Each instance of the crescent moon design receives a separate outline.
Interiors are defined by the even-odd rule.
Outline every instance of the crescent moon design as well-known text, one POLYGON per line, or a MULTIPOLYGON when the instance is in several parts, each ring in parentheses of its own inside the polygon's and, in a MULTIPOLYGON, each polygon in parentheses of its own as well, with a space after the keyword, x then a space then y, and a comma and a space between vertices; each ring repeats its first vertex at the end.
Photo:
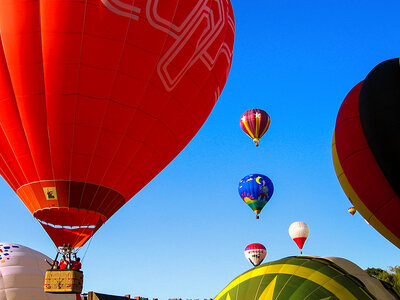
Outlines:
POLYGON ((257 183, 261 185, 262 184, 259 180, 263 177, 259 176, 255 179, 257 183))

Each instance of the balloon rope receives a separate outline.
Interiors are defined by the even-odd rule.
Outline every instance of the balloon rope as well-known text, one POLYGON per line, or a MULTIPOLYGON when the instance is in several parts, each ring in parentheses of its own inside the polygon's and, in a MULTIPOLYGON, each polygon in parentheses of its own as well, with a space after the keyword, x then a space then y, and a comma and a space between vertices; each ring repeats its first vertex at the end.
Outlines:
POLYGON ((83 262, 88 250, 94 236, 93 234, 89 240, 87 247, 83 256, 81 259, 82 263, 83 262))

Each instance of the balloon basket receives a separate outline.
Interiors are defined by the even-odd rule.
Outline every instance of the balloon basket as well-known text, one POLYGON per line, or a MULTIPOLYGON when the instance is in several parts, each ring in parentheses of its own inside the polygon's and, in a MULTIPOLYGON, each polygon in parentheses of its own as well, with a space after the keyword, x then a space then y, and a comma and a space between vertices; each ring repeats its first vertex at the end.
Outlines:
POLYGON ((83 272, 76 270, 48 270, 45 275, 44 292, 48 293, 59 294, 81 294, 83 287, 83 272))

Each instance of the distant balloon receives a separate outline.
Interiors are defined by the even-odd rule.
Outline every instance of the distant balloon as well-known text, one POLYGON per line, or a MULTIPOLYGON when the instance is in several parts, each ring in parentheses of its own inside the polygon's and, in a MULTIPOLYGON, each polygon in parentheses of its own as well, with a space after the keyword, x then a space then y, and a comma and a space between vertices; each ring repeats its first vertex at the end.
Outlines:
POLYGON ((345 259, 336 257, 323 257, 293 256, 262 264, 256 268, 252 268, 234 279, 213 299, 216 300, 254 300, 291 299, 324 300, 335 299, 358 300, 366 300, 377 299, 394 300, 399 299, 388 285, 383 285, 380 281, 375 278, 371 277, 357 265, 345 259))
POLYGON ((257 266, 260 265, 265 258, 267 253, 265 246, 259 243, 254 243, 250 244, 246 247, 244 252, 245 256, 253 266, 257 266))
POLYGON ((353 215, 358 211, 354 208, 356 207, 350 207, 348 210, 348 212, 352 215, 353 215))
POLYGON ((384 61, 371 70, 364 80, 356 85, 346 96, 337 115, 332 147, 333 158, 336 174, 345 193, 359 213, 381 234, 400 249, 400 223, 398 219, 400 212, 400 145, 400 125, 399 121, 400 109, 400 69, 399 58, 384 61))
POLYGON ((45 273, 49 266, 44 260, 45 258, 51 261, 50 258, 39 252, 24 246, 15 244, 0 243, 0 300, 74 300, 79 298, 74 295, 62 295, 46 294, 43 289, 45 273))
POLYGON ((243 200, 256 214, 256 218, 258 219, 260 213, 263 208, 269 201, 273 193, 274 189, 272 181, 266 176, 261 174, 252 174, 245 177, 240 181, 238 189, 239 194, 243 200))
POLYGON ((245 133, 255 142, 257 147, 261 138, 265 133, 268 129, 271 121, 270 117, 264 110, 258 109, 250 109, 244 113, 241 117, 240 122, 240 126, 245 133))
POLYGON ((309 235, 309 228, 307 224, 303 222, 295 222, 290 225, 289 230, 289 234, 291 238, 292 238, 299 248, 301 251, 303 248, 304 244, 307 239, 309 235))

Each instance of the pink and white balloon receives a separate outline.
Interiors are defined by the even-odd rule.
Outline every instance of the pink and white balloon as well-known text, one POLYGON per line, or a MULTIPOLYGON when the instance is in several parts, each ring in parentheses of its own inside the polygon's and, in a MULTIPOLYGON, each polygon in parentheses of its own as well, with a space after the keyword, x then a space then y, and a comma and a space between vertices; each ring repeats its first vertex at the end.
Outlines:
MULTIPOLYGON (((307 224, 303 222, 295 222, 290 225, 289 230, 289 234, 291 238, 292 238, 299 248, 301 251, 303 248, 304 244, 307 239, 309 235, 309 228, 307 224)), ((302 251, 299 253, 302 254, 302 251)))
POLYGON ((244 252, 245 256, 253 266, 257 266, 260 265, 265 258, 267 253, 265 246, 259 243, 254 243, 250 244, 246 247, 244 252))

